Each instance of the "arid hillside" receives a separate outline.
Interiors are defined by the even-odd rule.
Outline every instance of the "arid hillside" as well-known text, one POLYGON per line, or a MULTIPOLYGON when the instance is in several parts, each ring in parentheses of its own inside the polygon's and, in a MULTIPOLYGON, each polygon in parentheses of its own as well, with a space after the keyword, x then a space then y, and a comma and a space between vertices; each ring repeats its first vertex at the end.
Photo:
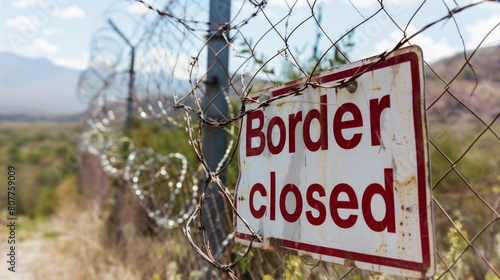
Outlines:
POLYGON ((484 122, 489 123, 497 116, 500 110, 500 102, 498 90, 500 86, 500 45, 480 49, 474 54, 467 64, 467 59, 471 56, 470 52, 465 55, 461 53, 433 64, 426 68, 427 97, 428 115, 430 122, 444 122, 457 124, 470 123, 474 123, 479 121, 466 107, 479 116, 484 122))

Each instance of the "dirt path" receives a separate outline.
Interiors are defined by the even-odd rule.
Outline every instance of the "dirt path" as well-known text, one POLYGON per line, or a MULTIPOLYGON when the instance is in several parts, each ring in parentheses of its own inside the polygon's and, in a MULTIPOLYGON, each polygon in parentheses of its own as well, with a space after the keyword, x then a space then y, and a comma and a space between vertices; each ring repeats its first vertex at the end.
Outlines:
MULTIPOLYGON (((59 259, 55 254, 53 249, 56 244, 66 238, 71 237, 72 233, 68 231, 57 231, 59 235, 52 237, 43 237, 44 228, 38 231, 31 233, 23 240, 18 237, 16 239, 16 244, 8 244, 6 236, 6 231, 2 231, 2 236, 0 239, 0 279, 15 280, 45 280, 54 279, 54 276, 62 274, 63 267, 58 267, 57 263, 52 260, 59 259), (15 272, 9 271, 10 264, 6 262, 9 260, 10 246, 15 245, 15 272)), ((49 227, 53 226, 54 222, 50 222, 49 227)))
POLYGON ((50 249, 49 251, 50 243, 54 240, 48 240, 41 237, 35 237, 32 239, 25 240, 21 242, 16 242, 16 253, 15 272, 10 271, 7 269, 11 266, 6 262, 9 257, 5 255, 10 252, 9 247, 10 245, 4 240, 1 245, 0 250, 2 258, 0 273, 0 279, 17 280, 36 280, 40 279, 36 275, 36 271, 40 268, 41 260, 45 260, 50 259, 50 249))

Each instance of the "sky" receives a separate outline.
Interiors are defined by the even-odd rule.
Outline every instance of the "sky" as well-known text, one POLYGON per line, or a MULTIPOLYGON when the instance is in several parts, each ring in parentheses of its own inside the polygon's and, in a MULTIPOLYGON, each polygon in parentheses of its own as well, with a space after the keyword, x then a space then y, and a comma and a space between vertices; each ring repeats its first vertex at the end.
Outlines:
MULTIPOLYGON (((34 58, 43 57, 58 65, 80 70, 85 69, 88 64, 90 45, 93 33, 105 23, 107 8, 120 2, 127 12, 134 15, 139 15, 150 12, 140 4, 130 0, 89 0, 85 1, 65 0, 0 0, 0 52, 11 52, 22 56, 34 58)), ((474 49, 489 30, 500 21, 500 3, 484 3, 456 15, 455 20, 449 20, 439 23, 415 38, 412 42, 423 47, 425 61, 432 62, 464 50, 463 44, 468 49, 474 49), (457 32, 456 21, 461 33, 457 32)), ((322 19, 321 25, 331 37, 335 38, 374 13, 380 6, 375 0, 342 0, 334 1, 320 0, 317 5, 321 7, 322 19)), ((392 48, 401 38, 401 32, 384 16, 382 12, 356 30, 353 36, 357 48, 351 53, 352 60, 362 59, 392 48)), ((407 33, 412 34, 427 24, 447 14, 446 4, 451 9, 456 7, 455 1, 462 5, 472 1, 431 0, 425 3, 407 28, 407 33)), ((422 2, 415 0, 386 0, 384 3, 396 22, 404 27, 422 2)), ((283 33, 288 32, 310 13, 306 0, 299 0, 287 25, 282 24, 276 27, 283 33)), ((272 20, 281 18, 289 12, 288 6, 296 2, 291 0, 270 0, 265 14, 272 20)), ((307 24, 299 27, 294 35, 294 47, 298 49, 306 45, 311 46, 313 24, 309 28, 307 24)), ((251 27, 241 29, 249 37, 254 37, 256 42, 269 28, 269 24, 261 14, 251 27)), ((267 35, 261 44, 269 44, 270 56, 283 42, 267 35)), ((489 36, 486 45, 497 44, 500 39, 500 27, 489 36)), ((232 14, 236 15, 244 0, 233 0, 232 14)), ((244 9, 254 11, 247 0, 244 9)))
MULTIPOLYGON (((80 70, 85 69, 88 63, 90 42, 93 34, 102 24, 106 9, 118 1, 104 0, 77 1, 73 0, 0 0, 0 37, 0 51, 13 53, 30 58, 46 58, 58 65, 80 70)), ((131 3, 130 12, 136 12, 137 6, 131 1, 121 1, 131 3)))

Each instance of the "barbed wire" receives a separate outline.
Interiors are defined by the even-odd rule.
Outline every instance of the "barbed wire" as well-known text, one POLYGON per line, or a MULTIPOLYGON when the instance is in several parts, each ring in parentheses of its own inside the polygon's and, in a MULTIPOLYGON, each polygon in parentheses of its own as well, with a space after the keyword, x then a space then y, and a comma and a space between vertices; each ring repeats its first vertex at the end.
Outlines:
MULTIPOLYGON (((435 218, 438 231, 453 229, 466 244, 449 264, 440 244, 436 252, 442 268, 438 273, 438 279, 450 276, 457 278, 459 263, 470 250, 477 255, 489 274, 499 277, 500 255, 494 248, 478 243, 499 223, 499 193, 487 198, 458 168, 480 141, 493 134, 493 141, 500 140, 496 123, 500 115, 497 107, 481 113, 476 99, 481 98, 485 82, 473 62, 478 52, 500 24, 494 25, 470 52, 464 40, 458 15, 465 14, 475 7, 496 1, 487 0, 464 4, 443 2, 444 9, 437 19, 428 19, 423 27, 414 30, 410 27, 424 11, 428 1, 422 1, 403 23, 396 19, 390 2, 378 0, 370 15, 366 14, 357 1, 348 1, 362 20, 337 36, 322 24, 322 1, 275 1, 283 4, 283 15, 269 8, 272 1, 233 1, 236 6, 219 8, 236 12, 227 22, 212 22, 208 15, 208 1, 151 1, 135 0, 149 10, 153 18, 142 22, 131 63, 127 43, 108 25, 97 31, 91 50, 89 69, 82 73, 79 86, 79 96, 92 102, 85 117, 89 129, 81 135, 80 146, 82 151, 87 151, 100 157, 102 169, 110 175, 127 181, 148 214, 159 225, 168 229, 181 225, 189 242, 199 256, 233 280, 248 272, 237 266, 254 252, 252 243, 263 239, 240 214, 234 204, 234 179, 228 184, 223 175, 236 163, 241 134, 241 121, 245 116, 291 97, 301 95, 308 88, 341 89, 352 86, 357 79, 370 72, 398 50, 415 42, 417 38, 440 23, 452 21, 462 45, 463 60, 449 68, 453 75, 446 78, 426 60, 427 73, 438 85, 440 92, 428 89, 427 115, 434 120, 450 98, 462 108, 468 123, 474 122, 483 127, 460 155, 451 157, 445 143, 454 137, 448 129, 431 130, 429 142, 438 156, 445 158, 449 168, 435 175, 433 203, 443 214, 435 218), (121 134, 126 117, 127 92, 135 92, 133 102, 135 111, 141 119, 159 122, 168 127, 185 129, 188 145, 197 163, 188 161, 189 155, 170 150, 164 155, 145 147, 138 148, 131 139, 121 134), (362 62, 357 72, 350 77, 326 86, 317 81, 317 72, 351 61, 349 50, 357 47, 353 35, 382 17, 386 24, 398 30, 397 40, 387 49, 362 62), (466 187, 465 191, 483 203, 482 209, 493 216, 470 238, 457 222, 460 217, 440 199, 439 189, 447 190, 447 181, 455 174, 466 187), (215 166, 209 164, 203 144, 204 130, 207 126, 225 131, 229 140, 215 166), (273 97, 248 98, 256 91, 301 76, 306 77, 304 81, 285 94, 273 97), (251 234, 250 245, 237 255, 233 240, 234 232, 228 227, 235 221, 243 223, 251 234), (316 28, 312 57, 304 61, 304 52, 296 48, 303 28, 316 28), (214 95, 209 95, 210 87, 220 81, 211 81, 209 74, 223 62, 224 51, 230 53, 234 61, 217 71, 228 79, 228 84, 219 84, 214 95), (453 85, 462 78, 466 70, 470 68, 473 85, 467 96, 454 93, 453 85), (205 205, 212 200, 224 202, 225 212, 212 217, 205 205), (202 237, 193 238, 193 226, 202 237), (214 47, 213 42, 223 42, 220 48, 214 47), (225 106, 216 105, 222 98, 225 106), (207 62, 210 56, 215 57, 214 62, 207 62)), ((317 273, 327 278, 333 272, 340 280, 359 271, 353 268, 341 272, 335 265, 301 259, 310 275, 317 273)), ((274 262, 262 257, 266 267, 255 268, 261 278, 268 274, 273 275, 291 263, 284 261, 274 262)), ((488 173, 485 178, 493 185, 494 174, 488 173)), ((484 90, 493 94, 495 84, 487 86, 492 90, 484 90)), ((487 241, 496 243, 494 234, 487 241)), ((498 104, 498 95, 493 103, 498 104)))

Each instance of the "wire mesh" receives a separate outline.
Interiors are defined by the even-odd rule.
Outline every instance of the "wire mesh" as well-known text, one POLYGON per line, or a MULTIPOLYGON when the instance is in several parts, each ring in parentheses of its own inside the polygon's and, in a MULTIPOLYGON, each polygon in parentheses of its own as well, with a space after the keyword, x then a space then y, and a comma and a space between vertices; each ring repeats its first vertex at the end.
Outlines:
MULTIPOLYGON (((446 26, 443 36, 449 40, 461 40, 461 54, 446 59, 443 63, 431 63, 435 59, 433 49, 425 49, 427 113, 432 171, 432 190, 436 235, 437 279, 494 279, 500 277, 500 219, 499 135, 500 99, 495 89, 499 86, 498 61, 488 60, 499 52, 497 29, 500 21, 473 32, 478 39, 473 45, 465 43, 463 18, 474 9, 484 6, 497 9, 496 1, 441 1, 439 5, 424 0, 408 8, 398 1, 348 1, 352 10, 331 12, 324 9, 325 1, 301 0, 278 0, 274 1, 236 0, 217 7, 220 12, 230 9, 230 20, 222 22, 212 22, 209 17, 209 1, 155 1, 135 0, 147 10, 139 15, 126 13, 127 4, 113 6, 102 28, 95 33, 88 69, 81 74, 78 94, 91 102, 85 120, 88 130, 81 135, 80 150, 96 156, 103 171, 115 178, 116 190, 110 187, 100 191, 99 196, 115 198, 109 219, 115 226, 111 231, 128 252, 126 259, 149 277, 156 272, 180 274, 185 279, 198 277, 256 279, 270 278, 303 279, 387 279, 391 276, 350 267, 234 244, 233 219, 246 223, 233 206, 237 173, 237 153, 241 118, 257 109, 247 110, 244 102, 258 102, 257 108, 263 108, 289 95, 257 101, 249 99, 248 95, 260 89, 305 76, 308 82, 288 95, 300 94, 307 86, 322 86, 310 79, 313 73, 362 58, 384 33, 391 32, 392 41, 382 40, 378 45, 386 50, 370 54, 376 57, 373 66, 334 86, 342 88, 369 71, 393 52, 407 45, 425 43, 429 30, 446 26), (224 131, 223 147, 208 146, 202 139, 211 132, 207 128, 224 131), (171 248, 151 253, 149 249, 156 244, 190 244, 194 250, 179 252, 171 248), (129 131, 124 131, 127 102, 133 102, 135 118, 129 131), (189 269, 164 265, 172 261, 190 263, 189 269), (333 19, 339 13, 349 14, 346 24, 333 19), (214 68, 222 77, 215 81, 210 73, 214 68), (121 35, 110 21, 129 32, 121 35), (209 149, 223 150, 214 159, 209 149), (230 57, 229 64, 222 64, 224 53, 230 57), (133 101, 126 99, 132 90, 133 101), (174 138, 161 139, 166 134, 174 138)), ((90 160, 81 169, 89 169, 97 163, 90 160)), ((247 224, 255 240, 262 238, 247 224)))

